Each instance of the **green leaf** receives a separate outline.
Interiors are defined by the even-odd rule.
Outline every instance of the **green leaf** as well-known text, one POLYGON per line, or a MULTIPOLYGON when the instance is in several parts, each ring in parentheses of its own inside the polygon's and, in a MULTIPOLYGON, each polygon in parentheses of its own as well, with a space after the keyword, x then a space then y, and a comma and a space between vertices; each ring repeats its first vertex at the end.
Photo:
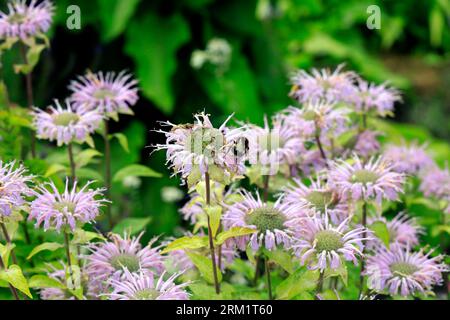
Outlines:
POLYGON ((272 261, 276 263, 280 266, 286 271, 291 274, 294 272, 294 268, 293 261, 291 256, 288 252, 280 250, 279 249, 270 251, 265 249, 264 250, 264 254, 272 261))
POLYGON ((111 136, 115 138, 119 141, 119 143, 125 152, 126 151, 128 153, 130 152, 129 147, 128 140, 126 136, 124 134, 120 133, 116 133, 111 136))
POLYGON ((248 235, 253 233, 257 231, 254 229, 242 227, 233 227, 231 228, 218 234, 216 238, 216 244, 220 245, 224 243, 227 240, 231 238, 247 235, 248 235))
POLYGON ((15 248, 15 244, 11 244, 7 243, 6 245, 2 245, 0 242, 0 256, 2 259, 5 265, 8 266, 9 262, 9 258, 12 250, 15 248))
POLYGON ((319 277, 319 272, 316 270, 309 270, 303 266, 297 270, 293 273, 286 279, 277 286, 276 290, 277 298, 280 299, 291 299, 300 294, 306 291, 310 291, 315 290, 319 277))
POLYGON ((58 243, 51 242, 47 242, 39 245, 34 248, 27 257, 27 260, 29 260, 35 255, 43 251, 54 251, 58 249, 63 247, 63 245, 58 243))
POLYGON ((184 236, 186 237, 179 238, 173 241, 165 247, 165 249, 161 252, 162 254, 177 250, 196 249, 202 248, 208 246, 208 237, 206 236, 194 236, 190 237, 184 236))
MULTIPOLYGON (((192 262, 197 268, 200 272, 202 276, 208 283, 213 284, 214 284, 213 266, 212 263, 211 259, 209 257, 191 252, 186 252, 187 256, 188 255, 192 262)), ((222 280, 222 275, 220 270, 216 265, 217 271, 217 273, 219 284, 222 280)))
POLYGON ((163 176, 159 173, 146 166, 138 164, 127 165, 126 167, 121 169, 114 175, 113 180, 115 182, 123 181, 126 177, 132 176, 139 177, 152 177, 159 178, 163 176))
POLYGON ((71 243, 76 244, 84 244, 89 242, 95 239, 105 240, 105 239, 101 234, 94 232, 86 231, 82 229, 76 229, 72 240, 71 243))
POLYGON ((133 235, 145 229, 146 226, 150 223, 151 219, 151 217, 147 217, 145 218, 128 218, 124 219, 116 225, 114 226, 113 231, 114 233, 121 234, 121 235, 125 233, 129 235, 133 235))
POLYGON ((47 169, 44 175, 44 176, 48 178, 49 177, 60 172, 62 172, 67 170, 69 169, 65 166, 58 163, 53 163, 55 164, 51 164, 47 169))
POLYGON ((141 0, 98 0, 99 6, 99 11, 98 11, 102 26, 103 31, 101 34, 104 41, 109 41, 113 39, 122 33, 125 29, 129 21, 133 15, 137 8, 141 0))
POLYGON ((222 210, 222 206, 210 206, 205 208, 206 213, 209 215, 210 221, 211 231, 214 238, 216 235, 221 223, 222 210))
POLYGON ((29 298, 33 298, 29 289, 28 285, 27 280, 24 276, 21 269, 18 265, 12 265, 6 270, 0 270, 0 280, 3 280, 7 282, 15 288, 27 295, 29 298))
POLYGON ((75 157, 75 163, 77 168, 81 168, 89 164, 94 158, 102 155, 102 153, 94 149, 87 149, 78 153, 75 157))
POLYGON ((54 288, 65 289, 65 285, 60 282, 57 280, 44 275, 35 275, 30 278, 29 283, 29 287, 32 288, 54 288))
POLYGON ((378 238, 388 247, 389 247, 390 239, 389 231, 387 226, 384 222, 380 221, 374 221, 369 227, 369 229, 373 231, 378 238))
POLYGON ((89 168, 85 167, 83 168, 78 168, 76 171, 76 175, 78 179, 82 178, 96 181, 101 182, 103 181, 103 177, 101 173, 99 171, 89 168))
POLYGON ((28 50, 26 54, 27 58, 27 64, 18 64, 14 65, 14 69, 16 73, 28 74, 33 71, 34 68, 37 64, 39 60, 41 52, 47 47, 44 45, 40 45, 33 43, 32 43, 28 50))
POLYGON ((341 261, 341 264, 339 268, 331 270, 332 269, 327 268, 324 275, 324 278, 327 279, 327 278, 339 276, 342 280, 346 287, 348 284, 348 271, 346 266, 344 262, 341 261))
POLYGON ((137 67, 137 75, 139 79, 143 95, 150 99, 164 112, 168 114, 173 111, 175 99, 171 82, 177 66, 177 59, 176 54, 179 48, 190 39, 190 33, 188 25, 180 14, 176 14, 171 16, 160 16, 155 13, 149 12, 142 18, 133 20, 129 27, 127 28, 125 49, 126 53, 132 57, 137 67), (141 33, 145 30, 145 36, 141 33))

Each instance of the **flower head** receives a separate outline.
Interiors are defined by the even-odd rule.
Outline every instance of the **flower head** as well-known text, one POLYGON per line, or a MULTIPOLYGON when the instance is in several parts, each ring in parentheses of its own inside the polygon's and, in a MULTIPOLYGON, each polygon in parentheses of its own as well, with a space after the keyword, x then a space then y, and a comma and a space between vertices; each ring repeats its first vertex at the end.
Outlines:
POLYGON ((31 0, 28 5, 26 0, 14 0, 8 2, 8 13, 0 12, 0 38, 19 38, 24 40, 31 37, 47 32, 51 25, 54 8, 51 2, 47 0, 40 1, 36 0, 31 0))
POLYGON ((422 180, 421 182, 420 189, 426 197, 432 196, 438 198, 448 199, 450 196, 450 173, 448 168, 440 169, 437 165, 433 165, 424 170, 421 176, 422 180))
POLYGON ((423 147, 418 146, 415 144, 409 145, 411 146, 403 145, 399 146, 391 145, 387 147, 384 153, 384 158, 389 161, 393 164, 393 169, 398 172, 402 173, 411 174, 415 174, 427 167, 433 164, 433 160, 428 155, 423 147))
POLYGON ((67 178, 65 185, 65 189, 62 193, 58 190, 53 181, 37 187, 33 192, 36 197, 32 202, 30 206, 30 212, 28 220, 36 220, 35 224, 36 228, 40 227, 43 223, 44 230, 54 227, 58 232, 63 227, 74 231, 77 223, 91 223, 100 213, 100 208, 106 200, 102 198, 96 199, 103 196, 104 189, 87 189, 93 182, 89 182, 78 191, 76 181, 70 190, 68 179, 67 178))
POLYGON ((77 107, 85 107, 90 110, 94 110, 107 116, 119 113, 128 114, 133 114, 131 107, 135 105, 138 99, 137 80, 133 79, 131 74, 128 74, 125 70, 118 74, 111 72, 104 73, 100 72, 94 74, 90 73, 84 76, 79 76, 78 81, 73 80, 68 88, 73 92, 70 98, 71 102, 77 107))
POLYGON ((16 161, 9 162, 7 163, 0 161, 0 217, 5 216, 10 216, 13 209, 22 206, 25 202, 24 196, 28 196, 31 195, 31 189, 27 186, 33 177, 26 175, 27 171, 22 164, 16 166, 16 161))
POLYGON ((259 196, 255 197, 247 191, 243 190, 241 192, 243 200, 226 207, 226 211, 223 218, 225 228, 240 227, 250 228, 257 231, 249 236, 240 237, 236 239, 239 249, 244 250, 249 242, 252 250, 257 251, 260 247, 264 247, 269 250, 273 250, 279 245, 288 248, 290 244, 292 235, 295 228, 294 220, 297 210, 296 206, 289 205, 282 202, 282 198, 280 198, 273 204, 262 202, 259 196))
POLYGON ((380 144, 377 138, 380 134, 377 132, 369 130, 364 130, 366 131, 361 132, 357 137, 356 143, 354 147, 354 152, 360 156, 365 158, 372 156, 380 150, 380 144))
POLYGON ((94 111, 88 111, 84 108, 79 108, 75 110, 71 104, 66 100, 66 108, 63 108, 59 102, 55 100, 56 107, 50 107, 50 112, 35 108, 33 113, 34 119, 34 125, 37 131, 37 136, 41 139, 47 139, 51 141, 56 141, 58 146, 65 144, 69 144, 75 141, 82 142, 86 141, 89 135, 93 133, 98 127, 103 117, 102 115, 94 111))
POLYGON ((411 252, 408 248, 404 248, 400 246, 392 246, 390 250, 384 247, 380 247, 377 253, 373 256, 368 257, 367 262, 367 266, 365 272, 368 277, 368 287, 379 292, 387 291, 390 295, 399 295, 406 296, 418 294, 426 294, 430 291, 432 286, 439 285, 442 281, 442 273, 448 270, 447 266, 441 262, 443 256, 430 257, 431 251, 425 254, 422 250, 418 252, 411 252))
POLYGON ((311 73, 301 70, 294 74, 291 78, 291 82, 293 86, 290 95, 295 99, 301 103, 305 103, 309 102, 316 103, 320 101, 325 101, 331 103, 345 101, 347 96, 355 91, 353 83, 356 76, 355 72, 342 71, 344 65, 340 65, 332 72, 328 69, 312 69, 311 73))
POLYGON ((207 172, 213 171, 215 177, 220 173, 228 177, 233 173, 243 171, 243 166, 239 159, 234 156, 233 151, 234 144, 230 132, 226 126, 231 116, 218 128, 214 128, 207 114, 201 113, 195 115, 196 122, 194 124, 180 125, 175 125, 169 122, 163 124, 172 127, 169 131, 158 130, 166 135, 166 143, 156 145, 156 150, 167 150, 166 156, 167 161, 173 169, 175 174, 180 173, 183 179, 187 179, 191 174, 201 177, 207 172))
POLYGON ((347 218, 336 227, 329 223, 328 215, 315 215, 317 216, 300 219, 302 226, 293 243, 292 247, 295 253, 300 259, 300 264, 307 264, 313 269, 319 269, 321 272, 328 268, 333 269, 338 269, 345 261, 353 261, 356 266, 357 263, 357 257, 362 255, 363 245, 363 241, 369 239, 364 236, 368 233, 365 228, 359 227, 351 230, 348 225, 350 218, 347 218))
POLYGON ((358 80, 357 89, 350 97, 351 102, 355 105, 356 110, 360 112, 370 112, 372 110, 382 117, 393 114, 394 106, 395 102, 402 101, 399 91, 391 87, 386 83, 379 85, 367 82, 363 80, 358 80))
POLYGON ((353 156, 353 164, 340 160, 336 161, 333 165, 329 174, 330 185, 341 192, 345 196, 354 200, 367 200, 373 198, 380 204, 383 199, 396 200, 399 193, 403 192, 402 186, 403 186, 405 179, 404 175, 393 171, 392 165, 386 162, 381 158, 372 158, 365 163, 357 156, 353 156))
POLYGON ((129 272, 142 272, 147 273, 151 272, 159 274, 164 270, 164 260, 159 251, 159 247, 152 247, 156 239, 151 240, 144 248, 140 243, 143 232, 137 237, 132 238, 125 236, 123 239, 120 235, 113 234, 110 240, 105 242, 89 245, 88 249, 92 253, 86 257, 87 261, 86 270, 93 279, 104 285, 107 279, 111 278, 119 280, 123 278, 126 269, 129 272))
POLYGON ((177 286, 174 281, 180 274, 175 274, 164 280, 165 273, 155 280, 154 274, 138 273, 132 273, 125 269, 124 272, 124 276, 122 280, 111 279, 109 283, 113 290, 111 294, 107 294, 110 300, 188 300, 190 295, 183 289, 190 283, 184 283, 177 286))

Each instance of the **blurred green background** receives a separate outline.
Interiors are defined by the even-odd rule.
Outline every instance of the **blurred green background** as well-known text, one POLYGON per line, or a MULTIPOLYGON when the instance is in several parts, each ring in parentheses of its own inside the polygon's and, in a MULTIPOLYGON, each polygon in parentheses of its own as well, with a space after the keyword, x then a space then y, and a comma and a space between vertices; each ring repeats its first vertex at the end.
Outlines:
MULTIPOLYGON (((191 121, 192 113, 205 109, 219 123, 234 111, 237 119, 261 123, 264 114, 271 114, 293 102, 288 98, 290 72, 296 69, 328 66, 333 68, 344 61, 347 69, 354 69, 367 79, 379 83, 387 80, 404 92, 404 103, 397 106, 395 122, 415 124, 397 127, 409 137, 423 142, 433 136, 441 140, 432 140, 441 148, 449 148, 445 143, 450 137, 450 31, 450 0, 387 0, 383 1, 347 0, 228 0, 224 1, 202 0, 56 0, 56 22, 50 33, 51 48, 45 52, 33 76, 37 106, 44 107, 50 104, 54 98, 63 99, 68 95, 67 85, 71 79, 89 69, 93 71, 117 71, 128 69, 138 77, 140 82, 141 98, 135 109, 136 116, 122 116, 120 122, 112 124, 112 132, 124 132, 129 140, 129 153, 124 152, 117 143, 113 145, 113 171, 129 163, 142 162, 164 174, 163 179, 142 179, 141 185, 117 183, 113 189, 116 215, 141 217, 152 216, 148 234, 171 234, 181 222, 177 209, 182 202, 167 186, 179 187, 179 179, 169 179, 169 171, 164 167, 165 156, 162 151, 149 156, 150 149, 144 147, 162 141, 162 136, 150 130, 158 126, 157 121, 170 119, 174 123, 191 121), (206 58, 210 41, 217 38, 225 40, 232 52, 225 63, 217 64, 206 58), (381 8, 381 30, 369 30, 366 26, 368 6, 374 4, 381 8), (73 3, 81 8, 81 30, 70 30, 65 26, 69 15, 66 10, 73 3), (191 60, 195 50, 199 60, 191 60)), ((14 51, 5 55, 3 73, 13 101, 25 106, 23 79, 13 73, 12 64, 17 62, 18 53, 14 51)))

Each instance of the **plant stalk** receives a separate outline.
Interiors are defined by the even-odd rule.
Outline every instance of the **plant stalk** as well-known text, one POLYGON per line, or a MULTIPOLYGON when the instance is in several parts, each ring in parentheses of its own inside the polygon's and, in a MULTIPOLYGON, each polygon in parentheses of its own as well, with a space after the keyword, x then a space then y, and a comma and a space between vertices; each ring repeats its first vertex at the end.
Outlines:
POLYGON ((270 268, 269 264, 269 260, 267 257, 263 260, 265 260, 265 267, 267 279, 267 286, 268 290, 269 300, 273 300, 272 290, 271 279, 270 268))
POLYGON ((74 159, 73 151, 73 147, 72 143, 69 143, 68 146, 68 153, 70 165, 71 173, 71 177, 72 183, 75 183, 76 179, 76 167, 74 159))
POLYGON ((69 274, 72 284, 72 289, 75 289, 75 284, 73 274, 71 257, 70 248, 70 244, 69 233, 66 231, 64 231, 64 237, 65 243, 66 255, 68 266, 69 274))
MULTIPOLYGON (((7 243, 7 244, 12 245, 11 239, 8 232, 6 227, 4 223, 2 222, 0 222, 0 225, 5 239, 7 243)), ((14 249, 11 249, 11 256, 12 260, 15 265, 18 265, 18 262, 15 253, 14 249)))
MULTIPOLYGON (((362 295, 364 291, 364 275, 363 275, 365 267, 365 259, 364 254, 365 248, 363 248, 362 252, 363 256, 361 259, 360 281, 360 295, 362 295)), ((367 225, 367 203, 368 202, 364 201, 362 209, 362 224, 365 229, 367 225)), ((363 238, 366 238, 366 233, 364 230, 363 234, 363 238)))
MULTIPOLYGON (((106 118, 104 121, 104 137, 105 151, 104 149, 105 155, 105 185, 106 189, 105 196, 108 200, 111 200, 111 188, 112 184, 111 177, 111 150, 109 136, 109 126, 108 121, 106 118)), ((111 207, 110 203, 106 203, 106 211, 109 223, 110 228, 112 229, 114 225, 113 217, 112 216, 111 207)))
POLYGON ((320 271, 320 273, 316 289, 315 299, 318 300, 318 295, 322 292, 323 288, 324 276, 324 271, 320 271))

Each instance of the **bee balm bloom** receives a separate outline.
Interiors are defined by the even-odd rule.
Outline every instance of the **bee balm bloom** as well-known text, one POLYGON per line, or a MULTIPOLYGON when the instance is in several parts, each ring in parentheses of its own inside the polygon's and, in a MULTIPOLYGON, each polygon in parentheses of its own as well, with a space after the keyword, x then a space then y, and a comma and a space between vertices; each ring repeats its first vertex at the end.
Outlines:
POLYGON ((107 116, 118 113, 129 114, 133 114, 131 107, 135 105, 138 100, 138 96, 137 81, 131 77, 133 76, 123 71, 117 75, 113 72, 108 72, 105 74, 101 72, 95 74, 89 73, 85 76, 78 77, 78 81, 72 81, 68 89, 73 92, 70 98, 71 102, 77 107, 85 107, 90 110, 94 110, 107 116))
POLYGON ((47 32, 51 25, 54 8, 51 2, 47 0, 39 1, 31 0, 28 5, 26 0, 14 0, 7 3, 9 13, 0 12, 0 38, 19 38, 23 40, 47 32))
POLYGON ((88 188, 92 182, 88 183, 79 190, 77 190, 77 182, 74 183, 70 190, 68 179, 66 180, 65 189, 61 194, 53 182, 40 186, 33 192, 36 198, 30 205, 30 212, 28 220, 36 220, 35 226, 38 228, 43 224, 44 230, 54 227, 58 232, 63 227, 74 231, 77 223, 91 223, 100 213, 100 208, 106 200, 102 198, 104 189, 98 189, 94 190, 88 188))
POLYGON ((5 216, 10 216, 13 209, 22 206, 25 202, 24 196, 31 195, 31 191, 27 184, 31 181, 32 177, 26 175, 27 170, 22 165, 16 166, 16 162, 14 161, 7 163, 0 161, 0 217, 5 216))
POLYGON ((33 113, 34 119, 34 125, 37 131, 37 136, 41 139, 47 139, 51 141, 56 141, 58 146, 65 144, 69 144, 76 141, 79 142, 84 142, 98 127, 103 117, 102 115, 94 111, 88 111, 84 108, 74 109, 69 102, 66 101, 66 108, 63 108, 59 102, 55 101, 56 107, 50 107, 50 112, 48 112, 35 108, 33 113))
POLYGON ((402 173, 411 174, 415 174, 419 172, 423 169, 433 164, 433 160, 429 157, 424 148, 413 144, 409 146, 405 145, 399 146, 392 145, 388 146, 384 153, 384 158, 392 163, 395 171, 402 173))

